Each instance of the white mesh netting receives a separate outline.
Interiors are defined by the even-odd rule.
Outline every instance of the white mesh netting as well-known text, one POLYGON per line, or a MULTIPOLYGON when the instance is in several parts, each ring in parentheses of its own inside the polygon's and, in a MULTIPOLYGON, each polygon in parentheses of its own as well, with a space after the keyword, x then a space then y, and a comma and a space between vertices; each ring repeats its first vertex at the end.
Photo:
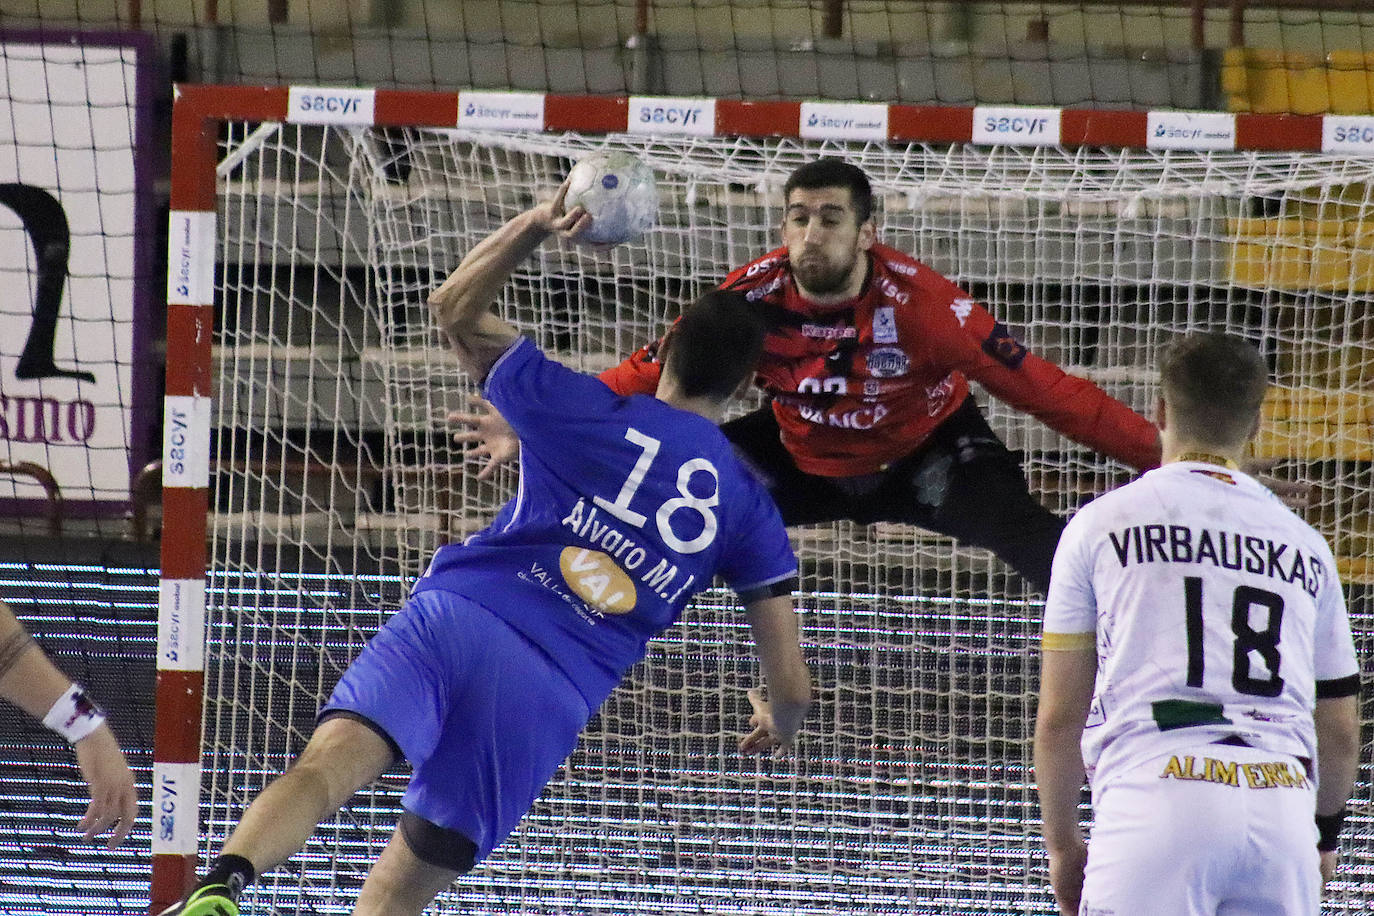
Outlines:
MULTIPOLYGON (((1374 162, 1312 155, 818 144, 773 140, 484 134, 420 130, 352 131, 232 124, 225 133, 221 174, 221 233, 207 723, 207 852, 216 851, 246 802, 304 745, 317 704, 438 546, 481 527, 511 490, 510 471, 485 484, 450 442, 445 418, 473 390, 429 325, 423 299, 475 242, 556 185, 580 152, 609 144, 634 150, 654 165, 661 188, 660 224, 642 243, 603 254, 549 244, 518 271, 500 303, 505 314, 572 366, 598 371, 658 334, 689 296, 776 244, 780 187, 790 169, 826 149, 865 167, 881 197, 881 239, 928 262, 970 290, 1037 352, 1095 380, 1139 411, 1153 410, 1153 359, 1166 339, 1181 330, 1224 327, 1249 333, 1271 354, 1277 386, 1260 452, 1284 459, 1278 473, 1315 484, 1310 520, 1332 539, 1347 578, 1360 648, 1370 648, 1371 416, 1374 412, 1374 311, 1371 307, 1374 162)), ((793 759, 743 760, 733 750, 756 674, 744 624, 728 593, 709 593, 663 638, 596 718, 578 750, 510 842, 435 904, 448 913, 1052 913, 1029 764, 1041 601, 992 556, 904 526, 835 524, 794 530, 804 572, 799 599, 819 699, 793 759)), ((264 880, 245 912, 348 912, 368 865, 392 831, 404 772, 358 797, 302 854, 264 880)), ((1128 473, 979 394, 996 429, 1021 451, 1032 486, 1050 508, 1065 514, 1128 473)), ((1366 745, 1347 864, 1327 905, 1330 912, 1365 912, 1369 905, 1370 770, 1366 745)))

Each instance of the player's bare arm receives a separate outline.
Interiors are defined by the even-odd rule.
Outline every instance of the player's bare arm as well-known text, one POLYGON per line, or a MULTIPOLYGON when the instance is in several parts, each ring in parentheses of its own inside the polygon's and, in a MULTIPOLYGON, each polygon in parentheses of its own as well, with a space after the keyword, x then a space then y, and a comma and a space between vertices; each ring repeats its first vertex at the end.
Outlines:
POLYGON ((0 695, 34 718, 45 723, 72 742, 80 768, 92 799, 78 827, 88 841, 110 830, 107 847, 113 849, 127 838, 138 810, 134 778, 116 738, 104 718, 77 687, 42 653, 7 606, 0 602, 0 695))
MULTIPOLYGON (((1318 818, 1329 818, 1337 830, 1357 774, 1360 748, 1359 704, 1356 696, 1318 699, 1313 713, 1317 737, 1317 754, 1318 784, 1316 811, 1318 818)), ((1323 881, 1331 880, 1337 863, 1338 851, 1323 850, 1321 862, 1323 881)))
POLYGON ((526 259, 551 235, 557 233, 574 239, 589 227, 590 218, 582 208, 563 210, 567 186, 566 180, 555 197, 511 219, 472 249, 444 282, 430 294, 428 301, 431 313, 457 353, 466 372, 481 379, 518 336, 517 328, 492 312, 490 307, 516 267, 526 259))
POLYGON ((1090 649, 1045 650, 1042 657, 1041 688, 1034 742, 1034 764, 1043 824, 1043 833, 1050 858, 1050 876, 1056 899, 1062 913, 1069 916, 1077 913, 1082 892, 1087 851, 1079 823, 1078 804, 1085 776, 1080 743, 1094 688, 1096 673, 1096 652, 1090 649))
POLYGON ((753 710, 750 722, 754 730, 740 741, 740 750, 747 753, 764 752, 784 753, 790 748, 808 709, 811 697, 810 675, 799 645, 799 630, 792 602, 786 595, 756 600, 747 605, 746 609, 767 687, 767 694, 757 689, 748 691, 753 710))

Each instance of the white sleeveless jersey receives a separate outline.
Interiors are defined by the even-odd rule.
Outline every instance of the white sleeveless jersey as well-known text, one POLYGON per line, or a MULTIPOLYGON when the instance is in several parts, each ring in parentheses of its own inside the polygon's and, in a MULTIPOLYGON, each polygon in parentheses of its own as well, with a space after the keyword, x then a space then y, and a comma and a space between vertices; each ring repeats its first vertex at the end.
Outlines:
POLYGON ((1085 766, 1096 787, 1122 768, 1184 748, 1237 735, 1256 748, 1315 760, 1316 740, 1312 714, 1320 685, 1322 696, 1350 695, 1358 691, 1358 666, 1334 559, 1326 541, 1253 478, 1216 465, 1190 461, 1170 463, 1086 505, 1067 525, 1055 556, 1044 624, 1046 649, 1097 646, 1097 686, 1081 743, 1085 766))

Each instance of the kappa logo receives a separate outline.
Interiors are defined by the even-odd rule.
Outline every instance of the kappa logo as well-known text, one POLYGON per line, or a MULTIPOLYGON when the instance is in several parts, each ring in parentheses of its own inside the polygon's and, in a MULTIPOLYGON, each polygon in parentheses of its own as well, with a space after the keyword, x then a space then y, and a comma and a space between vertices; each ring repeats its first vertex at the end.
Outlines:
POLYGON ((881 347, 870 351, 865 358, 867 368, 870 375, 876 378, 889 378, 902 376, 908 373, 910 361, 908 355, 898 347, 881 347))
POLYGON ((974 301, 969 298, 956 298, 950 304, 950 308, 956 317, 961 327, 965 326, 968 317, 972 312, 974 305, 974 301))
POLYGON ((825 340, 853 339, 857 337, 857 328, 850 326, 838 326, 820 325, 808 322, 801 325, 801 334, 806 337, 825 340))

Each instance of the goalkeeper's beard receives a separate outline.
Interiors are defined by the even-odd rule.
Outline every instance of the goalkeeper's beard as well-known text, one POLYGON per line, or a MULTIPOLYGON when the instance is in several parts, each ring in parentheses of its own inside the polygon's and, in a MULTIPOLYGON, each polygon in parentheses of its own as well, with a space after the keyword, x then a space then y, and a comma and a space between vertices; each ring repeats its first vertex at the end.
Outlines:
POLYGON ((791 267, 794 279, 801 293, 809 297, 827 296, 842 292, 847 288, 859 263, 856 257, 846 264, 837 265, 827 261, 822 257, 803 255, 802 260, 792 262, 791 267))

